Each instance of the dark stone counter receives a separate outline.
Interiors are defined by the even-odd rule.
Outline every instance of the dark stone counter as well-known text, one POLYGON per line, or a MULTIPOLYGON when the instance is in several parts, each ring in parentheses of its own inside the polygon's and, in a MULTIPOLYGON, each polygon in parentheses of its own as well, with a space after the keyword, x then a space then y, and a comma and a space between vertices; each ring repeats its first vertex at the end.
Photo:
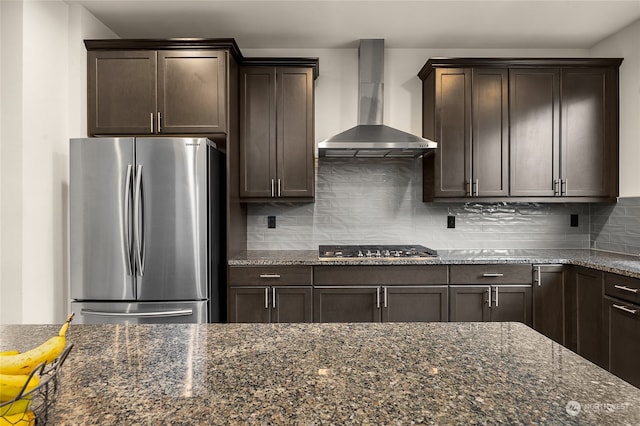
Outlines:
MULTIPOLYGON (((367 324, 212 324, 190 325, 71 325, 67 340, 75 345, 62 368, 61 388, 50 418, 50 424, 391 424, 495 424, 640 424, 640 391, 524 325, 517 323, 375 323, 367 324)), ((25 350, 56 333, 59 326, 18 326, 0 326, 1 350, 12 348, 25 350)))
POLYGON ((295 250, 247 251, 230 259, 228 264, 232 266, 275 266, 298 265, 384 265, 421 264, 484 264, 488 263, 519 264, 563 264, 584 266, 598 270, 620 274, 640 279, 640 257, 593 250, 565 249, 492 250, 481 250, 471 249, 463 250, 439 251, 439 256, 434 258, 414 259, 352 259, 345 259, 319 260, 317 251, 311 250, 303 251, 295 250))

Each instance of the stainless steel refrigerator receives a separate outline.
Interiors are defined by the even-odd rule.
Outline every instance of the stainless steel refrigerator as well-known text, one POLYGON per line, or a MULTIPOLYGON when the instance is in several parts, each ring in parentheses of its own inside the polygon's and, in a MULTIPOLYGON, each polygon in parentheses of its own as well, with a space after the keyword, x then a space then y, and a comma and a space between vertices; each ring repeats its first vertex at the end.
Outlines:
POLYGON ((70 273, 72 308, 78 323, 165 323, 218 322, 223 317, 224 243, 220 225, 223 213, 224 167, 223 155, 212 141, 203 138, 123 137, 119 138, 87 138, 70 140, 70 273))

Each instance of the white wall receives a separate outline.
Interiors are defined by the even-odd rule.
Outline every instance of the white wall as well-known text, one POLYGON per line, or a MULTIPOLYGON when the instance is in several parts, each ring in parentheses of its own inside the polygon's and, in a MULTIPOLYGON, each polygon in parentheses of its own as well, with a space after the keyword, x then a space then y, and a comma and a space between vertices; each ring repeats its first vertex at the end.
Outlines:
POLYGON ((619 155, 620 161, 620 197, 635 197, 640 196, 640 169, 638 165, 640 157, 640 19, 610 37, 596 44, 590 51, 591 56, 604 57, 620 57, 625 58, 620 68, 620 151, 619 155))
POLYGON ((70 6, 64 1, 2 2, 2 120, 2 239, 2 280, 0 284, 1 323, 60 323, 68 313, 68 215, 67 211, 68 175, 68 138, 86 134, 84 120, 86 108, 86 70, 82 40, 86 38, 106 38, 116 36, 80 6, 70 6), (11 44, 6 51, 5 31, 9 33, 11 44))

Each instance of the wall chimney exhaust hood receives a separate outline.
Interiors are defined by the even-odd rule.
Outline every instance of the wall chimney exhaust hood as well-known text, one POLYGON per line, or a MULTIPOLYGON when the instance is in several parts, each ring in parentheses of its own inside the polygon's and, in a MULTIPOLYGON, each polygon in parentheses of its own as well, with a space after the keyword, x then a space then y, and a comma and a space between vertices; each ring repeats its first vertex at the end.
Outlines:
POLYGON ((358 125, 318 143, 319 157, 344 158, 352 157, 363 158, 415 158, 437 147, 436 142, 387 126, 383 124, 384 39, 362 39, 359 45, 359 84, 358 125))

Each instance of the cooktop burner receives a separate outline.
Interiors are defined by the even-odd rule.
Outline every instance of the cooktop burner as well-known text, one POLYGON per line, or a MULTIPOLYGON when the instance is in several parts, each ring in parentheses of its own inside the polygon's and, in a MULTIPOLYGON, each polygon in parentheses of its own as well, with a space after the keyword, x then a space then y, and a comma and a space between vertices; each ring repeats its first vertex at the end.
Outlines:
POLYGON ((353 258, 359 258, 363 259, 370 258, 413 258, 438 257, 437 251, 420 245, 325 245, 319 245, 319 255, 320 259, 353 258))

